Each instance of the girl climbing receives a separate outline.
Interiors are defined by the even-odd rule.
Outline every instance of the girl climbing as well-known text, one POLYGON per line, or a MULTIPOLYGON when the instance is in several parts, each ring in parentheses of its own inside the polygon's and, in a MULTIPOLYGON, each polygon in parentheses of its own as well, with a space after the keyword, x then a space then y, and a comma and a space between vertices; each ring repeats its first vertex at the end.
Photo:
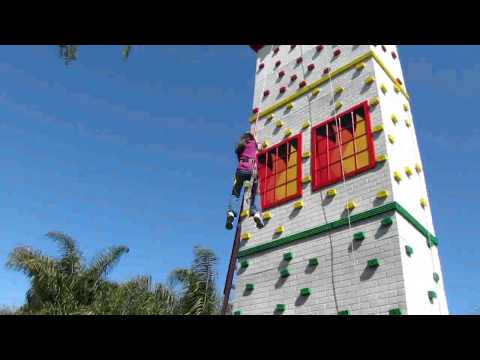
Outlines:
MULTIPOLYGON (((256 168, 256 153, 260 150, 260 146, 256 141, 254 136, 250 133, 246 133, 241 136, 240 141, 237 145, 235 150, 239 163, 236 172, 235 180, 230 201, 228 206, 226 228, 230 230, 233 228, 233 223, 239 208, 240 195, 244 182, 252 180, 253 173, 256 168)), ((258 186, 257 179, 253 179, 254 181, 252 187, 250 203, 250 214, 253 214, 253 218, 256 224, 259 229, 263 228, 264 224, 260 214, 261 210, 259 205, 258 198, 256 195, 258 186)))

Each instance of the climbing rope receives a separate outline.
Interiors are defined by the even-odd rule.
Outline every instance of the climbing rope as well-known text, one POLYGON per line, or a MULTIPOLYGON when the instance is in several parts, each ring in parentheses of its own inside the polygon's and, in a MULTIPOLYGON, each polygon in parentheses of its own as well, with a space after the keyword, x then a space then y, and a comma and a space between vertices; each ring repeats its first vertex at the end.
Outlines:
MULTIPOLYGON (((344 168, 343 149, 343 144, 341 140, 340 134, 341 124, 337 111, 335 103, 335 92, 333 87, 333 83, 331 73, 330 71, 328 74, 329 79, 330 93, 332 101, 332 106, 334 114, 335 122, 337 130, 337 141, 339 145, 341 164, 342 180, 343 184, 343 188, 347 196, 347 202, 346 206, 348 223, 348 234, 351 240, 351 250, 353 261, 352 265, 353 269, 353 284, 355 284, 355 271, 356 261, 354 245, 354 238, 352 229, 351 218, 351 211, 348 206, 349 202, 353 200, 350 197, 350 193, 348 190, 344 168)), ((352 111, 352 131, 355 135, 355 121, 354 114, 352 111)), ((354 289, 353 292, 356 296, 356 302, 358 305, 358 294, 354 289)), ((328 135, 328 126, 327 128, 327 137, 328 135)), ((355 288, 355 285, 352 286, 355 288)))
MULTIPOLYGON (((344 170, 342 143, 338 129, 340 129, 340 122, 335 104, 335 95, 332 82, 332 77, 330 71, 328 74, 329 79, 330 91, 335 122, 337 129, 337 142, 339 145, 341 164, 342 175, 343 183, 343 187, 348 199, 347 203, 350 202, 348 189, 346 183, 346 178, 344 170)), ((354 243, 350 211, 347 205, 348 231, 349 235, 351 239, 351 246, 353 261, 353 274, 355 274, 355 270, 356 260, 354 251, 354 243)), ((308 103, 309 119, 311 125, 312 123, 311 101, 309 99, 308 103)), ((301 64, 303 76, 303 80, 306 81, 306 73, 304 63, 302 60, 301 64)), ((301 45, 299 46, 301 58, 303 59, 303 46, 301 45)), ((355 131, 354 125, 355 124, 352 112, 352 121, 353 131, 355 131)), ((333 285, 334 297, 336 298, 335 286, 333 285)), ((332 283, 334 284, 333 273, 333 267, 332 270, 332 283)), ((337 308, 337 312, 340 311, 336 303, 337 308)), ((327 129, 327 137, 328 135, 328 126, 327 129)), ((356 294, 356 290, 352 292, 356 294)))

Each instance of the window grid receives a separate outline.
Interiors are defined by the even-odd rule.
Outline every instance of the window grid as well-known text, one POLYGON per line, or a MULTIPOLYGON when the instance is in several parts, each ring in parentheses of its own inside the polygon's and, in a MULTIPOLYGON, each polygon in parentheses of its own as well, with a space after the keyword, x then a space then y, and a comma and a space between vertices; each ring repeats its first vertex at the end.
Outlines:
POLYGON ((268 209, 285 203, 301 196, 302 192, 301 184, 302 168, 301 151, 302 147, 301 134, 298 134, 258 154, 259 174, 259 178, 260 186, 259 190, 262 202, 262 209, 268 209))
POLYGON ((312 146, 314 154, 312 165, 312 178, 313 182, 312 186, 313 190, 317 190, 328 185, 336 183, 343 180, 342 168, 346 178, 351 177, 374 167, 376 163, 375 158, 375 153, 370 120, 368 102, 366 101, 332 118, 327 120, 316 126, 312 130, 312 146))

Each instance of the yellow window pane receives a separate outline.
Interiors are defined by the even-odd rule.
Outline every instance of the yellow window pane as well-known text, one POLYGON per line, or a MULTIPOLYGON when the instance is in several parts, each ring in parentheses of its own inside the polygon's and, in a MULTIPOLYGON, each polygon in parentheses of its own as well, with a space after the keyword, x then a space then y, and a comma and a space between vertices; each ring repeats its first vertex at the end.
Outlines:
POLYGON ((275 197, 277 201, 280 200, 284 199, 286 196, 286 185, 284 185, 277 187, 275 190, 275 197))
POLYGON ((286 171, 283 171, 276 175, 276 185, 282 185, 286 183, 286 171))
POLYGON ((368 145, 367 140, 367 136, 365 135, 355 140, 356 151, 357 153, 367 149, 368 145))
POLYGON ((354 145, 353 141, 351 141, 343 146, 342 151, 342 156, 344 159, 353 155, 354 153, 354 145))
POLYGON ((370 161, 370 159, 368 151, 363 151, 365 152, 360 153, 356 156, 357 162, 357 168, 362 168, 369 165, 370 161))
POLYGON ((296 167, 292 167, 287 170, 287 181, 289 181, 296 180, 297 176, 297 169, 296 167))
POLYGON ((290 154, 288 162, 288 167, 295 166, 297 163, 297 153, 295 152, 294 154, 290 154))
POLYGON ((344 170, 345 174, 355 171, 355 159, 352 155, 352 157, 348 158, 343 161, 344 170))
POLYGON ((297 192, 297 182, 295 181, 291 182, 290 181, 287 185, 287 196, 292 196, 296 194, 297 192))
POLYGON ((355 134, 357 137, 366 133, 366 128, 365 121, 361 121, 356 123, 355 134))

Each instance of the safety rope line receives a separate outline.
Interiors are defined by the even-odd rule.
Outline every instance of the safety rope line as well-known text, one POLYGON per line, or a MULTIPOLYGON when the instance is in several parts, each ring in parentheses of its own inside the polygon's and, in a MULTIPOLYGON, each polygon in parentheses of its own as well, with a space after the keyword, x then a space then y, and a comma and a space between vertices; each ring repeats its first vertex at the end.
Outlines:
MULTIPOLYGON (((332 101, 332 105, 336 127, 337 129, 337 142, 339 145, 340 156, 341 162, 342 180, 344 192, 347 194, 347 200, 346 207, 348 223, 348 233, 350 237, 351 241, 350 243, 351 247, 352 259, 353 257, 352 266, 353 269, 352 274, 353 280, 352 285, 355 298, 357 305, 359 302, 358 293, 355 291, 356 285, 355 272, 356 260, 354 244, 354 240, 352 228, 351 217, 351 211, 348 206, 349 202, 354 200, 350 198, 350 193, 348 190, 344 168, 343 149, 343 145, 340 134, 341 130, 341 122, 338 116, 335 101, 335 92, 333 87, 333 83, 331 73, 330 71, 328 74, 330 89, 330 93, 332 101)), ((352 129, 354 135, 355 133, 355 123, 354 112, 352 112, 352 129)), ((327 137, 328 135, 328 126, 327 128, 327 137)), ((355 153, 355 145, 354 146, 354 155, 355 153)), ((352 143, 355 144, 355 139, 352 143)))

